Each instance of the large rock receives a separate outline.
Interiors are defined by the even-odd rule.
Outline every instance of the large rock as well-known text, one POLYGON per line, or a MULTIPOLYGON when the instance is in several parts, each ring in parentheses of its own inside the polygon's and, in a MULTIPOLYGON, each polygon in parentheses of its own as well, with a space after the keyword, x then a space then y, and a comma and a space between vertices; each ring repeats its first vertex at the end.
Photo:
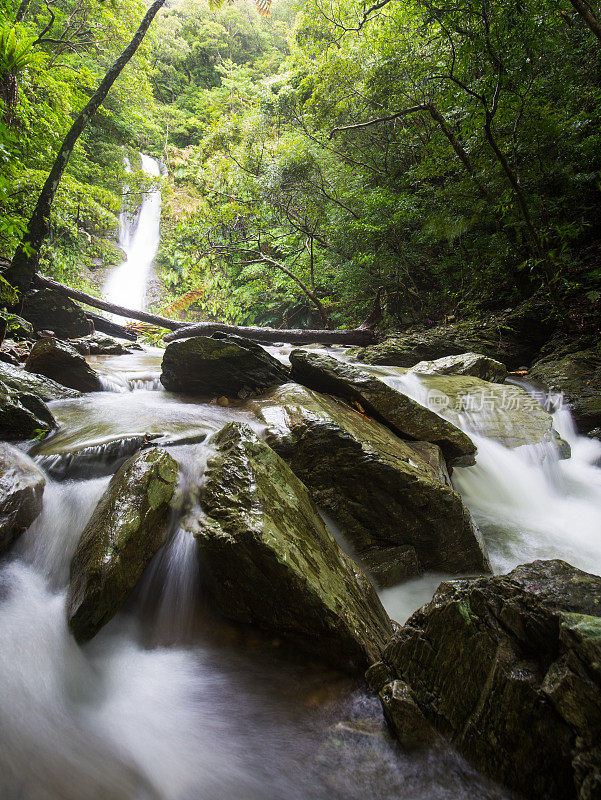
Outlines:
POLYGON ((0 443, 0 553, 7 549, 31 524, 39 514, 42 508, 42 499, 45 483, 44 475, 22 452, 4 443, 0 443))
POLYGON ((0 313, 0 323, 5 329, 4 337, 16 340, 33 340, 37 338, 34 332, 33 326, 31 323, 19 316, 5 311, 0 313))
POLYGON ((53 416, 43 401, 33 394, 16 391, 8 387, 0 381, 0 438, 9 441, 16 441, 33 438, 44 434, 57 427, 53 416))
MULTIPOLYGON (((419 375, 420 393, 419 399, 456 425, 467 425, 475 433, 497 441, 507 447, 512 448, 528 445, 551 444, 555 446, 560 457, 567 458, 571 455, 568 443, 562 440, 553 428, 553 418, 532 395, 519 386, 493 383, 469 376, 449 375, 419 375)), ((386 368, 378 367, 379 371, 386 368)))
POLYGON ((35 395, 45 402, 62 399, 74 398, 79 396, 79 392, 64 386, 46 377, 29 373, 22 368, 0 362, 0 380, 8 389, 35 395))
POLYGON ((216 454, 209 460, 201 493, 201 503, 204 514, 198 518, 195 534, 207 576, 207 583, 220 611, 228 618, 285 635, 299 645, 342 667, 367 665, 377 658, 391 629, 391 624, 371 584, 330 536, 307 490, 281 458, 246 426, 231 422, 212 439, 216 454))
POLYGON ((137 583, 148 563, 167 538, 171 502, 178 480, 178 465, 167 452, 159 448, 152 448, 138 454, 124 464, 113 477, 106 492, 100 500, 84 530, 72 560, 67 598, 68 625, 79 643, 90 639, 108 622, 121 607, 137 583))
POLYGON ((87 363, 84 357, 77 352, 74 348, 64 342, 60 342, 53 338, 45 338, 38 341, 31 350, 25 365, 25 369, 30 372, 43 375, 68 387, 82 392, 103 391, 103 386, 99 376, 87 363))
POLYGON ((168 391, 208 396, 247 396, 285 382, 288 378, 287 370, 265 350, 255 343, 240 337, 226 336, 196 337, 171 342, 166 348, 162 363, 161 381, 168 391))
POLYGON ((529 378, 543 384, 554 393, 562 393, 563 399, 569 406, 580 431, 587 432, 601 425, 601 344, 588 348, 582 349, 575 343, 558 349, 536 362, 529 372, 529 378))
POLYGON ((412 367, 411 371, 422 374, 463 375, 476 377, 490 382, 501 382, 507 377, 507 370, 504 364, 485 356, 474 353, 466 353, 459 355, 449 356, 431 361, 422 361, 412 367))
POLYGON ((387 646, 383 661, 368 672, 368 681, 382 688, 393 680, 409 683, 412 696, 429 722, 479 769, 533 800, 590 800, 601 796, 601 578, 581 571, 562 561, 540 561, 519 567, 507 575, 442 583, 430 604, 417 611, 387 646))
POLYGON ((254 410, 266 425, 266 441, 286 462, 309 489, 315 502, 332 516, 364 566, 380 585, 387 586, 427 569, 454 572, 479 572, 488 570, 488 562, 480 536, 459 496, 448 484, 448 476, 438 447, 429 443, 407 443, 398 438, 387 428, 334 399, 293 384, 288 384, 271 391, 253 403, 254 410))
POLYGON ((293 350, 290 355, 293 379, 311 388, 338 396, 360 405, 365 412, 372 415, 386 425, 399 436, 420 441, 427 441, 437 444, 449 461, 465 465, 473 463, 476 449, 471 439, 454 425, 414 400, 390 387, 369 372, 329 356, 302 350, 293 350))
POLYGON ((45 288, 27 293, 24 298, 22 313, 23 318, 32 323, 35 330, 51 330, 58 338, 72 338, 84 336, 93 331, 93 326, 87 319, 83 309, 63 294, 53 289, 45 288))

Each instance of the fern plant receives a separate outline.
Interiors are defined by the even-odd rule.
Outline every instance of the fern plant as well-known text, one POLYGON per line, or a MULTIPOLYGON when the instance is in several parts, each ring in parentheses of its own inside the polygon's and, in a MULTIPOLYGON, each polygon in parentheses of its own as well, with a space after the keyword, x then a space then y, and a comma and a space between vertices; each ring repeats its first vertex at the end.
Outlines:
POLYGON ((42 66, 44 60, 44 54, 33 49, 39 37, 30 35, 23 29, 19 30, 13 25, 4 20, 0 24, 0 97, 10 115, 16 106, 18 97, 18 75, 26 69, 42 66))

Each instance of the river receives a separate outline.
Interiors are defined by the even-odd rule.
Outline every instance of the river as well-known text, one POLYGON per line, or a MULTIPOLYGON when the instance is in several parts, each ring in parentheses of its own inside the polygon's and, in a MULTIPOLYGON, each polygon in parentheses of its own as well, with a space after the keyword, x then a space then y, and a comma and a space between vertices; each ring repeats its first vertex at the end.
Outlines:
MULTIPOLYGON (((218 620, 204 601, 193 537, 175 522, 173 538, 154 558, 126 607, 88 645, 77 647, 66 626, 65 595, 70 560, 82 530, 116 467, 143 434, 167 445, 182 467, 181 492, 193 504, 210 448, 210 434, 235 418, 260 430, 260 424, 243 405, 221 406, 178 397, 163 390, 158 380, 162 350, 148 347, 133 355, 89 358, 103 377, 107 391, 50 404, 60 429, 31 453, 48 474, 42 513, 19 541, 0 571, 0 793, 2 800, 359 800, 497 800, 510 796, 480 776, 444 744, 420 753, 402 753, 386 733, 378 702, 363 684, 302 657, 283 654, 269 638, 218 620)), ((553 450, 534 446, 510 450, 482 434, 484 418, 472 415, 459 421, 479 445, 476 465, 453 470, 453 482, 480 525, 496 572, 535 558, 560 557, 594 573, 601 569, 601 444, 576 435, 567 410, 556 412, 555 425, 572 447, 572 458, 559 462, 553 450)), ((146 282, 158 240, 159 198, 153 192, 144 199, 136 228, 129 230, 128 262, 116 269, 105 294, 118 303, 138 298, 143 307, 146 282)), ((401 622, 430 596, 443 575, 428 575, 381 593, 388 613, 401 622)), ((383 379, 419 397, 421 382, 392 370, 383 379)), ((283 360, 290 348, 269 348, 283 360)), ((157 175, 158 164, 143 163, 157 175)))

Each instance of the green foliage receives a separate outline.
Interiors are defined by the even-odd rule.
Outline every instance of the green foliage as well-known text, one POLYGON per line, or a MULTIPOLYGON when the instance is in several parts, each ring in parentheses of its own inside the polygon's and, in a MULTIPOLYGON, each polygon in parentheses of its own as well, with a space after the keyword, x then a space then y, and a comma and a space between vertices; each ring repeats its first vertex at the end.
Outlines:
MULTIPOLYGON (((334 325, 356 325, 366 316, 377 288, 383 285, 390 317, 405 322, 476 307, 492 309, 516 303, 542 286, 556 298, 577 296, 596 304, 600 283, 594 267, 582 268, 584 254, 596 246, 601 207, 601 48, 568 3, 560 8, 554 0, 438 3, 421 0, 388 3, 371 15, 357 0, 277 0, 269 20, 259 15, 252 0, 210 4, 204 0, 184 0, 163 10, 146 42, 78 144, 56 202, 42 265, 51 275, 81 284, 95 279, 84 269, 114 237, 124 178, 123 157, 141 149, 163 159, 169 171, 163 187, 163 235, 156 269, 164 291, 155 308, 190 319, 208 317, 240 323, 322 326, 324 313, 334 325)), ((139 0, 86 0, 83 6, 67 0, 57 9, 55 26, 73 45, 33 44, 49 18, 44 2, 34 0, 21 27, 14 27, 8 12, 0 34, 0 45, 20 65, 18 106, 0 119, 0 255, 10 257, 62 136, 112 58, 123 47, 144 10, 139 0), (69 38, 78 13, 86 19, 86 39, 69 38)), ((144 176, 128 175, 134 201, 144 176)))

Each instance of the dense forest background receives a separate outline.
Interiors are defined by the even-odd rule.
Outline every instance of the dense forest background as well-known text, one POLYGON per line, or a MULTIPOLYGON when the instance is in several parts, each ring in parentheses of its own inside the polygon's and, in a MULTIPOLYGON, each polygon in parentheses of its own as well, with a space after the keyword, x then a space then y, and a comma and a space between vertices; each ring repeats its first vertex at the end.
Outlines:
MULTIPOLYGON (((383 0, 372 5, 352 0, 276 0, 267 19, 247 0, 212 8, 203 0, 171 0, 156 19, 142 46, 79 141, 57 196, 41 263, 42 273, 98 294, 108 269, 122 259, 117 243, 120 206, 135 207, 148 184, 140 169, 139 150, 164 161, 162 239, 151 296, 152 306, 166 315, 293 327, 355 324, 365 317, 378 286, 384 286, 388 323, 396 325, 466 313, 487 313, 544 293, 556 314, 598 314, 601 307, 601 43, 568 0, 492 0, 444 2, 383 0)), ((58 148, 73 119, 136 28, 146 9, 140 0, 33 0, 19 4, 3 1, 0 34, 0 258, 11 258, 58 148)))

